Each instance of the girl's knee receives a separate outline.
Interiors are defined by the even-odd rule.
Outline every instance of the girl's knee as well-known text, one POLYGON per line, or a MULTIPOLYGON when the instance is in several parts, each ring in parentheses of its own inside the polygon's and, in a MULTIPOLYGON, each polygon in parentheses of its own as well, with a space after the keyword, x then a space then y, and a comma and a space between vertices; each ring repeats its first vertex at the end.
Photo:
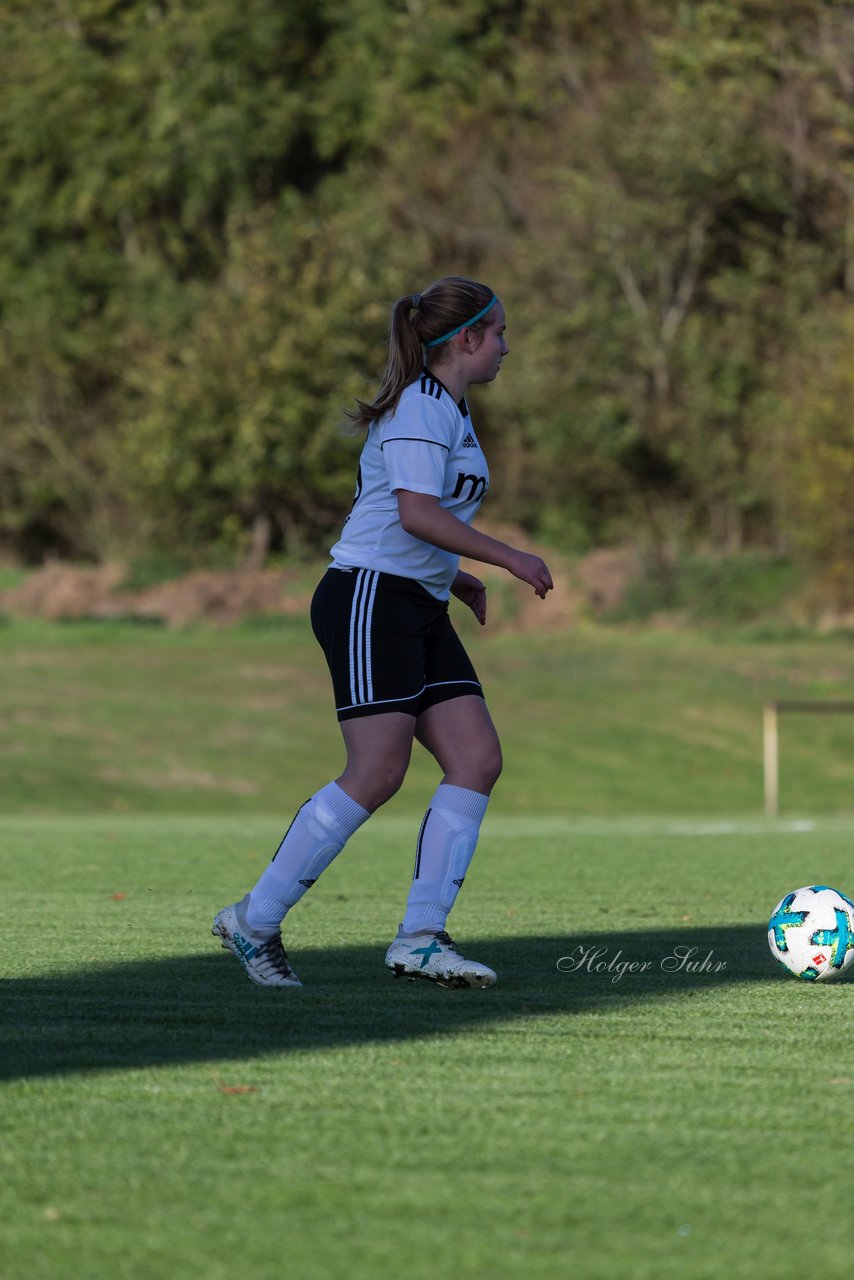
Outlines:
POLYGON ((497 782, 503 770, 503 755, 500 743, 496 740, 494 748, 487 763, 489 772, 492 779, 492 786, 497 782))
POLYGON ((393 797, 400 789, 405 778, 406 768, 397 766, 391 766, 379 773, 372 779, 377 799, 376 807, 380 807, 393 797))
POLYGON ((365 808, 372 813, 378 809, 394 796, 402 785, 406 771, 406 767, 397 763, 385 765, 378 764, 365 771, 360 771, 348 766, 339 781, 343 788, 365 808))
POLYGON ((503 758, 500 744, 497 740, 485 750, 478 761, 478 767, 482 780, 484 792, 490 791, 500 777, 503 767, 503 758))
POLYGON ((497 781, 502 771, 503 761, 500 744, 496 741, 474 745, 454 759, 445 762, 446 775, 460 785, 483 794, 489 794, 497 781))

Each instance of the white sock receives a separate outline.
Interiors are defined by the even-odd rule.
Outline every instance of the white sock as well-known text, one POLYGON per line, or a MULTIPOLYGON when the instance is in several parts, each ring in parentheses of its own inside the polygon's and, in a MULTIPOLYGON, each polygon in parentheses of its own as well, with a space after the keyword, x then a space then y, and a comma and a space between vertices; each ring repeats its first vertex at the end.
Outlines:
POLYGON ((245 922, 251 932, 262 937, 275 934, 286 914, 331 863, 350 837, 371 814, 344 792, 335 782, 331 782, 307 801, 297 813, 272 860, 251 892, 245 911, 245 922))
POLYGON ((490 797, 477 792, 448 784, 440 784, 425 815, 418 838, 414 876, 401 929, 401 933, 438 932, 444 929, 447 917, 455 901, 474 853, 482 820, 490 797))

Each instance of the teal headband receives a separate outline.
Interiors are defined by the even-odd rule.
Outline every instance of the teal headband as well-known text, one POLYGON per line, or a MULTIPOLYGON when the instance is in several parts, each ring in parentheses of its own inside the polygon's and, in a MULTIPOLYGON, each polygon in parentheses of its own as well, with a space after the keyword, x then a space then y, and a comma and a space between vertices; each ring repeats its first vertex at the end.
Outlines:
POLYGON ((449 332, 442 336, 425 343, 424 346, 428 348, 442 344, 458 334, 464 329, 471 326, 484 317, 489 311, 497 299, 497 295, 493 295, 489 302, 473 317, 449 332))

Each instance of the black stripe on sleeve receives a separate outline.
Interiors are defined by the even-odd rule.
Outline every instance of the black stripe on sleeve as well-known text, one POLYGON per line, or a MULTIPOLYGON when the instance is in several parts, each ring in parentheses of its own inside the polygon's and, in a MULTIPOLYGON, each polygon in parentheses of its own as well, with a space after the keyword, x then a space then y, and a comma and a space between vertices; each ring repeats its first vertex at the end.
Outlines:
POLYGON ((445 449, 450 453, 450 447, 438 441, 426 438, 414 437, 392 437, 382 442, 381 447, 381 451, 386 444, 395 441, 420 442, 429 443, 445 449))

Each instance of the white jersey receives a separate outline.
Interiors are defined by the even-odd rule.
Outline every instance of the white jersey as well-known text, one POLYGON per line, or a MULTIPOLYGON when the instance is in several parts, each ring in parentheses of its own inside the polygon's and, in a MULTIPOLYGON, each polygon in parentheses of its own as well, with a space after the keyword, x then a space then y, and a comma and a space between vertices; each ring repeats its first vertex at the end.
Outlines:
POLYGON ((339 540, 331 549, 332 565, 343 568, 366 568, 414 579, 439 600, 447 599, 459 566, 459 556, 406 533, 401 524, 395 491, 400 489, 436 496, 440 505, 470 525, 489 488, 489 475, 485 457, 474 433, 466 401, 456 404, 447 389, 427 371, 404 389, 394 413, 385 415, 371 424, 360 460, 354 503, 339 540))

